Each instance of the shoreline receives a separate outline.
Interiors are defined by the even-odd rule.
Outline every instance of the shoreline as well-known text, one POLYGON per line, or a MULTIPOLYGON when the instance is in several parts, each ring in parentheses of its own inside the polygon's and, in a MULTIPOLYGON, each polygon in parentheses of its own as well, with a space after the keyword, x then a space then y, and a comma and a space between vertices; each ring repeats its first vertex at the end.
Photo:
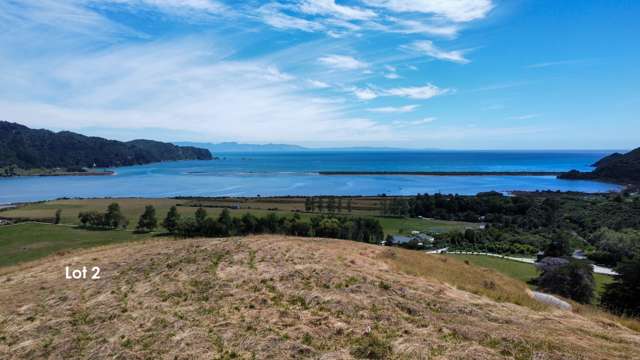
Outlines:
POLYGON ((109 176, 117 174, 115 171, 105 170, 107 171, 99 171, 77 172, 38 172, 30 173, 16 174, 8 176, 0 176, 0 178, 9 178, 32 177, 47 177, 54 176, 52 177, 71 176, 77 176, 81 177, 86 176, 109 176))
POLYGON ((564 173, 563 172, 541 171, 321 171, 317 174, 325 176, 342 176, 375 175, 404 176, 557 176, 564 173))

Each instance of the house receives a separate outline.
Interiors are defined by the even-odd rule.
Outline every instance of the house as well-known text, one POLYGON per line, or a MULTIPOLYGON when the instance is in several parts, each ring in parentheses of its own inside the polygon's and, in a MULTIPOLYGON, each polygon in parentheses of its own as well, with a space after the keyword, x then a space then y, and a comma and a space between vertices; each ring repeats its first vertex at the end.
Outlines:
POLYGON ((423 233, 419 233, 414 237, 426 243, 433 243, 435 240, 435 238, 429 235, 423 233))
POLYGON ((404 244, 408 243, 414 239, 411 237, 404 236, 398 235, 394 235, 392 236, 393 242, 393 244, 404 244))
POLYGON ((572 256, 574 259, 583 260, 587 259, 587 257, 584 251, 580 249, 578 249, 573 252, 572 256))

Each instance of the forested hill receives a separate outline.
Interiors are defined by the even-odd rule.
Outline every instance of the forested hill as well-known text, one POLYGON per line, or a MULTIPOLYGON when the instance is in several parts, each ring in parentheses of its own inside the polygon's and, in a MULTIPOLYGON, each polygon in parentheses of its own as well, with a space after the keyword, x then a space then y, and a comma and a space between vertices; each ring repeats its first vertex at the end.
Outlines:
POLYGON ((123 142, 96 137, 90 137, 67 131, 56 132, 40 129, 31 129, 25 126, 15 123, 0 121, 0 167, 15 166, 23 169, 46 168, 66 168, 97 167, 111 167, 133 165, 164 161, 187 160, 211 160, 212 156, 209 150, 186 146, 177 146, 172 144, 149 140, 138 140, 123 142))
POLYGON ((618 183, 625 183, 640 184, 640 147, 625 154, 615 153, 600 160, 594 164, 595 168, 592 172, 588 173, 579 172, 575 170, 559 176, 566 179, 593 179, 617 182, 618 183))

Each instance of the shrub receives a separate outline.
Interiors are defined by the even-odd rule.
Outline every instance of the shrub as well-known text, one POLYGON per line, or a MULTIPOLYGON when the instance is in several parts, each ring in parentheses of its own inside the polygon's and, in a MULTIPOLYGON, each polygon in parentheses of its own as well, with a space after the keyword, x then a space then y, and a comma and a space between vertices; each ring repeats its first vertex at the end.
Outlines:
POLYGON ((593 300, 595 285, 592 266, 589 262, 576 260, 565 260, 566 263, 559 261, 555 264, 546 266, 546 268, 542 268, 542 273, 536 280, 540 289, 569 298, 581 303, 589 303, 593 300))
POLYGON ((374 334, 370 333, 356 339, 351 354, 352 355, 357 358, 370 359, 384 359, 389 358, 392 352, 392 347, 389 341, 380 338, 374 334))
POLYGON ((614 282, 607 285, 601 300, 602 306, 617 314, 622 314, 632 316, 640 316, 640 252, 637 252, 633 258, 624 260, 620 264, 616 269, 617 275, 614 282))

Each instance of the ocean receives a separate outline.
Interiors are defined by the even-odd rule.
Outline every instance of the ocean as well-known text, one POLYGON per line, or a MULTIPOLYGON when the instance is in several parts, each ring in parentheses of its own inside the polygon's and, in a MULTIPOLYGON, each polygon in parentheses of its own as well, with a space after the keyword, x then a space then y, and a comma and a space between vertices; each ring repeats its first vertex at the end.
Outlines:
POLYGON ((317 174, 322 171, 450 171, 489 171, 493 172, 516 171, 567 171, 573 169, 590 172, 592 164, 613 151, 381 151, 377 152, 345 151, 323 152, 305 151, 277 153, 221 153, 218 160, 168 162, 111 169, 117 174, 110 176, 17 177, 0 179, 0 204, 46 200, 64 197, 161 197, 184 196, 259 196, 308 195, 411 195, 418 193, 453 193, 470 195, 486 191, 500 192, 546 190, 593 192, 619 191, 619 186, 600 182, 560 180, 552 176, 445 176, 381 175, 329 176, 317 174))

